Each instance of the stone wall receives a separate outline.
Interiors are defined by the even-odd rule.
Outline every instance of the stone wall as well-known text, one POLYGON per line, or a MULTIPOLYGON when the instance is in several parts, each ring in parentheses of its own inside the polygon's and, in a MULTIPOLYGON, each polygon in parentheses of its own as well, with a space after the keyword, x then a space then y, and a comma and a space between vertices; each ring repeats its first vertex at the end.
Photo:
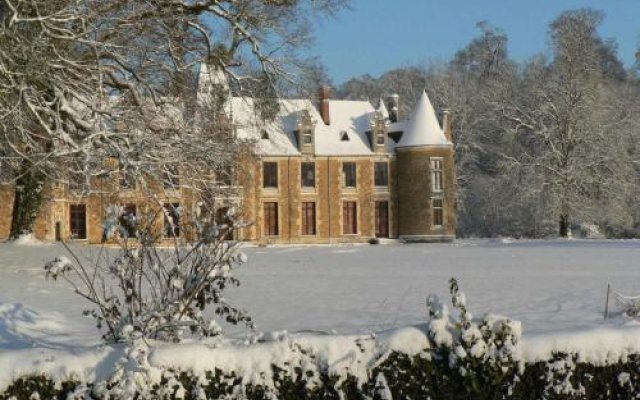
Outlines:
POLYGON ((397 161, 398 177, 397 191, 398 201, 398 228, 400 237, 423 237, 419 240, 451 240, 455 237, 456 223, 456 186, 454 170, 453 147, 415 147, 398 149, 397 161), (444 220, 442 227, 436 227, 432 226, 431 191, 431 184, 430 161, 432 157, 442 158, 444 163, 443 167, 444 189, 443 198, 444 220))
MULTIPOLYGON (((390 164, 390 182, 388 190, 374 188, 374 161, 389 161, 388 156, 368 157, 327 157, 298 156, 294 157, 264 157, 255 170, 254 199, 245 199, 245 205, 255 204, 255 228, 251 232, 256 234, 250 238, 262 244, 366 242, 375 235, 375 201, 390 201, 389 220, 391 238, 395 233, 395 206, 391 195, 394 185, 394 180, 392 174, 393 168, 390 164), (357 235, 345 235, 343 228, 343 201, 353 201, 357 202, 358 230, 357 235), (278 202, 279 234, 275 236, 265 236, 264 202, 278 202), (316 202, 316 235, 302 235, 302 206, 302 202, 316 202), (263 188, 263 179, 262 162, 278 162, 278 189, 263 188), (316 173, 316 189, 301 188, 301 162, 315 161, 316 173), (343 188, 342 166, 345 161, 356 163, 357 184, 355 189, 343 188)), ((249 215, 252 207, 248 207, 244 214, 249 215)))
MULTIPOLYGON (((433 235, 452 238, 456 227, 453 152, 452 148, 412 149, 400 150, 396 159, 384 153, 367 156, 318 156, 266 157, 261 160, 247 159, 236 179, 241 191, 236 199, 215 199, 216 206, 238 206, 244 220, 252 224, 237 231, 234 238, 241 240, 254 241, 260 244, 285 244, 366 242, 375 236, 375 201, 389 201, 389 234, 391 238, 403 235, 433 235), (445 223, 442 229, 431 229, 431 219, 429 157, 443 157, 444 163, 445 191, 444 195, 445 223), (264 202, 278 202, 279 235, 269 236, 264 234, 264 202), (358 227, 356 235, 345 235, 343 227, 343 201, 355 201, 357 205, 358 227), (316 235, 302 235, 302 202, 316 202, 316 235), (278 163, 278 189, 263 188, 262 161, 274 161, 278 163), (375 188, 373 164, 377 161, 389 161, 389 188, 375 188), (314 189, 301 188, 301 165, 302 161, 314 161, 316 169, 316 185, 314 189), (345 161, 356 163, 357 185, 355 189, 343 187, 342 167, 345 161)), ((69 208, 70 204, 85 204, 87 208, 87 234, 89 243, 101 243, 103 239, 103 226, 106 209, 109 205, 133 203, 137 205, 138 215, 153 213, 159 206, 156 201, 152 204, 140 189, 121 190, 116 178, 92 183, 97 192, 85 198, 75 195, 66 189, 55 188, 46 196, 42 211, 36 222, 36 237, 43 240, 55 240, 56 224, 60 224, 62 239, 70 238, 69 227, 70 223, 69 208)), ((180 203, 185 212, 183 222, 189 219, 198 201, 197 195, 186 189, 166 190, 160 186, 155 189, 161 201, 180 203)), ((0 186, 0 239, 9 235, 14 189, 0 186)), ((163 228, 163 218, 158 216, 154 226, 160 234, 163 228)), ((190 235, 189 230, 183 230, 185 235, 190 235)))

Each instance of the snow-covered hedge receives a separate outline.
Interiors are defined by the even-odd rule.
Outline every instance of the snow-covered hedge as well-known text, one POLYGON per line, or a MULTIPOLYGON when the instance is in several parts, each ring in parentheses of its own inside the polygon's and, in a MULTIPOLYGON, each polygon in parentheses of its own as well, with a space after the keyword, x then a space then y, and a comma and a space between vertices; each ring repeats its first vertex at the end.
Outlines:
MULTIPOLYGON (((330 375, 325 371, 318 374, 311 374, 299 367, 286 370, 273 366, 272 382, 268 385, 252 384, 233 374, 226 374, 220 370, 208 371, 204 375, 191 372, 167 370, 162 375, 161 380, 138 398, 169 399, 222 399, 272 400, 333 399, 359 400, 366 399, 447 399, 516 399, 520 400, 627 399, 638 398, 640 394, 640 355, 634 355, 623 361, 609 365, 596 366, 590 363, 576 362, 576 355, 556 354, 548 361, 525 364, 513 386, 503 386, 504 381, 511 379, 511 375, 495 376, 496 380, 486 379, 481 386, 469 386, 459 370, 450 367, 444 353, 432 359, 422 354, 411 357, 406 354, 394 352, 381 364, 370 369, 370 377, 364 382, 358 382, 357 376, 349 375, 341 377, 330 375)), ((71 380, 58 383, 44 376, 31 376, 18 379, 0 395, 0 399, 91 399, 114 398, 90 385, 71 380)))
MULTIPOLYGON (((450 280, 452 310, 433 296, 427 300, 429 318, 427 324, 374 335, 356 336, 321 335, 290 335, 285 332, 258 337, 243 343, 224 340, 171 344, 141 340, 117 348, 113 344, 85 358, 96 360, 94 365, 69 362, 56 366, 54 356, 28 364, 25 360, 9 376, 20 378, 8 382, 0 376, 0 400, 17 399, 240 399, 244 400, 363 399, 497 399, 623 399, 640 398, 640 343, 638 331, 621 329, 596 331, 566 338, 556 337, 541 344, 534 341, 523 345, 520 323, 504 317, 489 315, 475 320, 467 309, 466 300, 456 281, 450 280), (108 375, 97 371, 112 360, 108 375)), ((31 353, 20 352, 22 358, 31 353)))

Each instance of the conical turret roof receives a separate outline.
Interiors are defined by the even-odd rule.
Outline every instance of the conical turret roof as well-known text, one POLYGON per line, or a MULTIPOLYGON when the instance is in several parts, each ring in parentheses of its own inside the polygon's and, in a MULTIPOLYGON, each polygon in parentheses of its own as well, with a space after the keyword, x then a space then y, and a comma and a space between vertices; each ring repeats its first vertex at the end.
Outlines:
POLYGON ((376 111, 385 119, 389 119, 389 113, 382 98, 380 98, 379 101, 379 105, 376 111))
POLYGON ((423 91, 410 119, 407 123, 406 128, 401 138, 396 147, 407 147, 437 145, 445 145, 450 144, 446 138, 442 129, 438 121, 433 107, 425 91, 423 91))

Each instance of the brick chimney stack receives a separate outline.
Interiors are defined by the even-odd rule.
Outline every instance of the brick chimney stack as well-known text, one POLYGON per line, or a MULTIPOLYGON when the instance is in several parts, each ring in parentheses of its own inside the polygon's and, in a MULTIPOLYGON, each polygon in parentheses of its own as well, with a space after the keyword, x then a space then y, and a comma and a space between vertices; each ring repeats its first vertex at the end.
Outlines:
POLYGON ((399 95, 394 93, 390 96, 390 100, 391 106, 389 112, 389 118, 391 122, 397 122, 399 119, 399 95))
POLYGON ((329 103, 331 95, 331 88, 328 86, 321 86, 319 93, 319 108, 320 114, 325 125, 330 125, 330 120, 329 103))
POLYGON ((453 143, 452 136, 452 121, 451 114, 450 110, 446 109, 445 109, 441 112, 443 113, 442 122, 442 127, 444 134, 446 138, 449 142, 453 143))

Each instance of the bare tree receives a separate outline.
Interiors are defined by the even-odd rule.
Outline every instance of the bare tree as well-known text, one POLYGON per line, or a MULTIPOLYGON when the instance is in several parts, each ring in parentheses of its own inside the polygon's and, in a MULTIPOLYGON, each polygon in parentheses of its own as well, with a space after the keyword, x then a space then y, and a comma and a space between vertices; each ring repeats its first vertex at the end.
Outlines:
POLYGON ((226 303, 220 292, 228 285, 238 283, 230 275, 230 268, 243 259, 234 240, 228 240, 233 229, 244 226, 241 210, 231 208, 224 216, 218 216, 212 202, 221 189, 226 197, 239 186, 233 178, 251 155, 252 143, 238 140, 224 105, 232 93, 257 98, 265 116, 273 115, 269 98, 298 80, 302 73, 298 49, 310 39, 311 19, 335 13, 347 0, 50 0, 0 0, 0 159, 5 182, 15 183, 17 191, 12 235, 31 232, 45 189, 60 182, 82 193, 118 193, 118 181, 136 185, 146 208, 136 215, 117 203, 109 208, 103 234, 121 245, 118 256, 84 261, 72 252, 72 260, 61 258, 47 265, 48 275, 66 277, 76 292, 94 305, 88 312, 107 328, 106 339, 114 341, 143 337, 178 340, 185 329, 205 336, 219 333, 213 318, 203 311, 210 304, 218 316, 231 322, 251 322, 245 314, 226 303), (197 204, 196 210, 167 203, 162 191, 166 187, 178 188, 197 204), (208 66, 213 84, 201 86, 197 80, 201 65, 208 66), (173 243, 170 251, 158 248, 160 239, 173 243))
POLYGON ((525 146, 519 151, 518 162, 525 164, 541 177, 542 190, 549 196, 547 206, 555 209, 559 234, 564 237, 569 236, 572 218, 576 216, 585 220, 593 220, 595 206, 605 200, 615 197, 617 184, 627 179, 624 151, 617 147, 622 133, 618 128, 623 121, 611 107, 610 80, 603 69, 602 42, 598 36, 596 30, 603 17, 601 13, 588 9, 565 12, 550 25, 550 32, 554 53, 553 61, 549 64, 541 63, 531 63, 513 96, 514 101, 500 110, 502 117, 510 123, 509 128, 525 146))
MULTIPOLYGON (((177 143, 188 146, 199 130, 190 117, 195 115, 184 95, 194 91, 194 72, 201 61, 213 66, 232 80, 238 93, 259 97, 272 96, 284 82, 294 83, 299 75, 298 49, 310 39, 310 21, 315 16, 332 14, 343 6, 347 0, 270 1, 264 0, 166 0, 152 2, 120 0, 51 0, 3 0, 0 33, 0 130, 3 135, 0 145, 0 153, 14 183, 35 170, 44 175, 27 181, 39 188, 45 187, 45 178, 56 181, 69 180, 69 174, 83 175, 89 189, 90 178, 105 175, 104 158, 116 158, 134 172, 140 171, 160 177, 166 174, 168 167, 185 160, 175 158, 180 154, 193 156, 193 151, 176 151, 177 143), (187 117, 180 120, 167 115, 168 108, 174 108, 171 113, 187 117), (172 138, 172 143, 154 140, 160 135, 164 139, 172 138), (150 148, 150 142, 161 144, 150 148), (168 118, 173 126, 167 127, 168 118)), ((38 196, 16 196, 15 210, 31 216, 40 204, 24 207, 24 199, 38 196)), ((32 218, 16 224, 13 234, 31 231, 32 218)))

